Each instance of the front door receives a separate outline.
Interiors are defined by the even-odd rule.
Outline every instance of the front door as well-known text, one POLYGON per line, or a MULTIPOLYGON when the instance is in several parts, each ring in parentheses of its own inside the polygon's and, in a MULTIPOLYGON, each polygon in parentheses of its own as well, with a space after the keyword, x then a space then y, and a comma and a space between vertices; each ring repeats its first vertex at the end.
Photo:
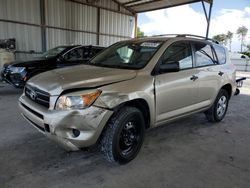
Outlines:
POLYGON ((163 55, 160 59, 160 63, 164 63, 179 62, 180 66, 180 72, 174 72, 159 74, 155 76, 156 103, 156 124, 160 124, 166 120, 185 114, 191 111, 195 108, 196 100, 197 96, 198 86, 196 78, 197 70, 193 68, 193 60, 191 46, 188 42, 176 42, 167 48, 163 55))

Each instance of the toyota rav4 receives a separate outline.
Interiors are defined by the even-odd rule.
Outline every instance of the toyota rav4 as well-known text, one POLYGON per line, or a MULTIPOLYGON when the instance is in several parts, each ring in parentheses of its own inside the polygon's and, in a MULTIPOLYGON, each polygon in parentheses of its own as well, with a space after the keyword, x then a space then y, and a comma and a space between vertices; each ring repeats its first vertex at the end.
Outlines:
POLYGON ((31 78, 26 85, 23 94, 18 101, 23 117, 41 132, 68 150, 77 150, 99 143, 101 150, 110 162, 127 163, 136 157, 143 143, 145 130, 165 124, 170 121, 175 120, 199 112, 204 112, 208 120, 212 122, 220 122, 226 114, 229 100, 236 90, 235 77, 235 68, 229 60, 227 49, 213 41, 196 36, 180 35, 174 37, 164 36, 128 40, 116 43, 103 51, 91 60, 89 64, 53 70, 31 78))

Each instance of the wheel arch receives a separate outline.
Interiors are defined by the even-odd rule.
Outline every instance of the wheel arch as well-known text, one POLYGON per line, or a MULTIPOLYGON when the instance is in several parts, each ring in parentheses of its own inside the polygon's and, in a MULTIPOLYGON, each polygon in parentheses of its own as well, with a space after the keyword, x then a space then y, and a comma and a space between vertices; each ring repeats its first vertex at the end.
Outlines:
POLYGON ((220 88, 226 90, 228 92, 229 98, 230 99, 232 95, 232 85, 228 83, 229 84, 226 84, 220 88))
POLYGON ((151 122, 150 113, 150 109, 148 104, 146 100, 139 98, 138 99, 134 99, 129 101, 124 102, 113 108, 114 112, 114 114, 118 111, 123 107, 125 106, 129 106, 134 107, 140 110, 141 111, 144 118, 145 124, 145 129, 151 128, 150 127, 150 120, 151 122))

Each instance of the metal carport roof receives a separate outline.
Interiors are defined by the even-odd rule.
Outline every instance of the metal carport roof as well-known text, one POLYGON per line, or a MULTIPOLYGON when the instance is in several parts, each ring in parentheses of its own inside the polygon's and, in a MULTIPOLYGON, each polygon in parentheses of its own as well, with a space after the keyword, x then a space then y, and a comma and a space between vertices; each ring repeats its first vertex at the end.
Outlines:
POLYGON ((181 5, 204 1, 210 4, 214 3, 213 2, 213 0, 114 0, 118 3, 125 8, 134 13, 138 13, 155 10, 166 8, 168 8, 181 5))
POLYGON ((173 7, 182 5, 200 2, 202 3, 202 5, 206 19, 207 23, 207 26, 206 37, 208 37, 209 30, 210 24, 211 12, 212 10, 213 0, 112 0, 132 13, 133 14, 156 10, 173 7), (208 12, 205 6, 205 2, 209 4, 209 10, 208 12))

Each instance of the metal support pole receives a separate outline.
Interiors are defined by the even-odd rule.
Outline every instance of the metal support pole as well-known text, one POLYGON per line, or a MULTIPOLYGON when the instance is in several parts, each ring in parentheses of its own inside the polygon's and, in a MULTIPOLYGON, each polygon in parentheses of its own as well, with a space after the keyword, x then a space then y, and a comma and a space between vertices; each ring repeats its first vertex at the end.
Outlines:
POLYGON ((96 40, 97 38, 96 44, 99 45, 100 45, 100 8, 97 8, 97 35, 96 33, 97 37, 96 40))
POLYGON ((207 29, 206 34, 206 38, 208 38, 210 26, 211 15, 213 3, 212 1, 209 8, 209 14, 207 22, 207 29))
POLYGON ((204 1, 203 0, 201 1, 202 3, 203 10, 206 18, 207 23, 208 22, 208 18, 206 9, 204 1))
POLYGON ((41 27, 41 35, 42 47, 42 51, 45 52, 47 47, 46 46, 47 41, 46 40, 46 29, 45 24, 46 26, 45 10, 45 0, 40 0, 40 11, 41 27))
POLYGON ((135 25, 134 38, 138 37, 137 36, 137 28, 138 20, 138 16, 139 15, 135 14, 135 25))

